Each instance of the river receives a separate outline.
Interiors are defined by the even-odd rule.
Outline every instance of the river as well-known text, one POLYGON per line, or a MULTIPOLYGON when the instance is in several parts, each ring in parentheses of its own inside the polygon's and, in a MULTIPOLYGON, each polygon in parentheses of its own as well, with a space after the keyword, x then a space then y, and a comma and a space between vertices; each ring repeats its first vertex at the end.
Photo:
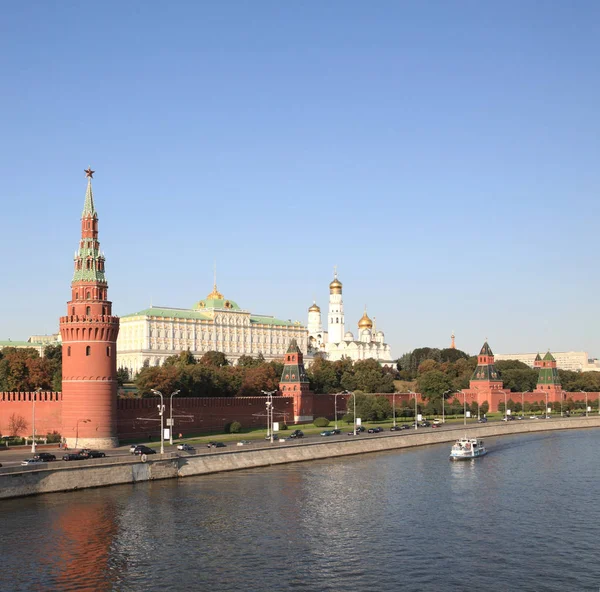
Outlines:
POLYGON ((229 473, 0 501, 0 532, 2 536, 1 591, 59 590, 170 591, 321 591, 325 590, 558 591, 600 590, 598 543, 600 539, 599 462, 600 429, 487 438, 488 456, 459 464, 448 462, 449 444, 229 473))

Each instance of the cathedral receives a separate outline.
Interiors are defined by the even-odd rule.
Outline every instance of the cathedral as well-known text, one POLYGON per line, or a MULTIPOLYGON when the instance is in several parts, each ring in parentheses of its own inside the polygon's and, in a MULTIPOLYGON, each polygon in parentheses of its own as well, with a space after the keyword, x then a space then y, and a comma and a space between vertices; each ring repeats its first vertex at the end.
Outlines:
POLYGON ((330 361, 334 361, 346 357, 354 361, 372 358, 386 366, 392 366, 394 363, 389 345, 385 343, 384 333, 376 330, 374 323, 367 314, 366 309, 358 324, 357 340, 351 331, 345 331, 345 325, 342 292, 342 284, 338 278, 336 270, 333 280, 330 284, 330 295, 327 322, 327 331, 323 330, 320 307, 315 303, 308 309, 308 345, 309 353, 313 355, 320 354, 330 361))

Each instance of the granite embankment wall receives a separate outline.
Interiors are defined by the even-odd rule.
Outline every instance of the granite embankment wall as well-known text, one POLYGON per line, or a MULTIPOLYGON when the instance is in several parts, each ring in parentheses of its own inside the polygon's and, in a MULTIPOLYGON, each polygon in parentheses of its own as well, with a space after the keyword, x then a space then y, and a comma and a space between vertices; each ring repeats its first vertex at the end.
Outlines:
MULTIPOLYGON (((79 489, 162 479, 201 475, 281 464, 323 459, 419 446, 453 441, 465 434, 465 429, 459 426, 455 429, 392 433, 381 436, 354 438, 344 436, 321 442, 278 443, 264 448, 245 448, 192 455, 171 453, 149 457, 146 463, 137 457, 120 457, 97 459, 88 464, 59 461, 43 468, 29 467, 19 467, 0 469, 0 499, 79 489)), ((590 418, 509 422, 466 428, 468 436, 486 438, 514 434, 569 429, 600 428, 600 416, 590 418)))

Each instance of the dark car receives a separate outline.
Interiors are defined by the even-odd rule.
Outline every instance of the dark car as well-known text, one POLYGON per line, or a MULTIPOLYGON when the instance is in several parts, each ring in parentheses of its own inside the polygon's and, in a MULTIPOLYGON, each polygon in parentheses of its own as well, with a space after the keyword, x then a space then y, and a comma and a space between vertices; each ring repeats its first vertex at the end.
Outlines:
POLYGON ((304 433, 301 430, 297 429, 292 432, 291 432, 289 437, 292 438, 302 438, 304 437, 304 433))
POLYGON ((137 455, 141 455, 156 454, 156 450, 155 450, 144 445, 137 445, 132 453, 132 454, 137 455))
POLYGON ((63 460, 66 461, 80 460, 84 460, 86 457, 83 456, 79 453, 68 453, 63 456, 63 460))
POLYGON ((397 426, 392 426, 390 429, 390 431, 400 431, 404 428, 402 426, 396 425, 397 426))
POLYGON ((366 430, 366 428, 364 426, 360 425, 361 426, 357 426, 356 429, 357 432, 365 432, 366 430))
POLYGON ((221 442, 209 442, 207 445, 207 447, 212 448, 218 448, 227 446, 224 444, 226 443, 221 442))
POLYGON ((334 427, 331 431, 333 435, 340 435, 341 433, 341 429, 335 428, 334 427))
POLYGON ((417 425, 420 427, 431 427, 431 423, 428 421, 422 421, 417 425))
POLYGON ((476 421, 479 423, 487 423, 487 421, 488 421, 486 417, 482 417, 476 421))
POLYGON ((329 436, 333 435, 333 431, 329 430, 325 430, 320 433, 321 436, 329 436))
POLYGON ((78 453, 80 454, 86 458, 103 458, 106 456, 105 453, 95 450, 87 449, 83 449, 78 453))
POLYGON ((52 454, 43 452, 36 454, 33 458, 37 460, 38 459, 43 462, 49 462, 54 461, 56 460, 56 456, 52 454))
POLYGON ((378 433, 383 432, 383 428, 379 427, 373 427, 368 429, 368 433, 378 433))
POLYGON ((194 447, 189 444, 185 443, 180 443, 182 444, 177 445, 177 449, 182 451, 193 452, 195 451, 194 447))

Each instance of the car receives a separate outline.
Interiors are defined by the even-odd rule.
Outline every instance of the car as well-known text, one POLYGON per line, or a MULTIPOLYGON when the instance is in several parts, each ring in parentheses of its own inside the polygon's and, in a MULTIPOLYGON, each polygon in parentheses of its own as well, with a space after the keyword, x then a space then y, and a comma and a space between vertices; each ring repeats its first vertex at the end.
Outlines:
POLYGON ((502 418, 502 421, 506 421, 506 422, 510 421, 514 421, 515 419, 515 417, 513 416, 506 416, 502 418))
POLYGON ((46 461, 40 460, 42 459, 31 458, 29 459, 23 460, 21 463, 22 466, 44 463, 46 461))
MULTIPOLYGON (((279 438, 278 434, 273 434, 272 438, 274 439, 272 440, 278 440, 279 438)), ((271 435, 266 435, 265 438, 265 440, 270 441, 271 439, 271 435)))
POLYGON ((62 460, 65 461, 81 460, 85 460, 85 457, 78 453, 68 453, 63 456, 62 460))
POLYGON ((237 446, 242 446, 247 445, 251 443, 249 440, 242 440, 237 442, 237 446))
POLYGON ((83 449, 79 451, 80 456, 81 455, 85 458, 103 458, 106 456, 103 452, 95 450, 87 449, 83 449))
POLYGON ((537 416, 533 415, 532 417, 531 415, 529 419, 539 419, 537 416))
POLYGON ((399 427, 401 427, 401 429, 406 430, 406 429, 410 429, 412 427, 408 424, 403 424, 399 427))
POLYGON ((438 424, 434 423, 431 425, 432 429, 435 428, 441 428, 441 424, 437 423, 438 424))
POLYGON ((137 446, 140 446, 137 444, 131 444, 129 450, 130 453, 133 454, 137 446))
POLYGON ((333 431, 329 430, 325 430, 320 433, 321 436, 331 436, 333 435, 333 431))
POLYGON ((132 454, 137 455, 141 455, 156 454, 156 450, 155 450, 144 445, 137 445, 132 453, 132 454))
POLYGON ((516 419, 518 420, 522 420, 526 418, 525 417, 521 415, 519 417, 518 415, 516 419))
POLYGON ((340 435, 341 433, 341 429, 335 428, 334 428, 330 431, 332 431, 333 435, 340 435))
POLYGON ((373 427, 368 429, 368 433, 378 433, 383 432, 383 428, 379 427, 373 427))
POLYGON ((419 427, 431 427, 431 423, 428 421, 425 420, 418 423, 419 427))
POLYGON ((221 442, 209 442, 207 445, 207 447, 212 448, 216 448, 225 447, 226 445, 225 443, 221 442))
POLYGON ((195 451, 195 448, 189 444, 185 443, 182 443, 177 445, 177 449, 182 451, 186 451, 191 452, 195 451))
POLYGON ((295 429, 297 430, 292 431, 289 436, 291 438, 302 438, 304 437, 304 433, 299 429, 295 429))
POLYGON ((441 421, 441 420, 436 418, 436 419, 433 420, 433 424, 436 425, 443 423, 441 421))
POLYGON ((50 453, 42 452, 35 455, 34 455, 33 459, 38 459, 42 461, 43 462, 49 462, 54 461, 56 460, 56 456, 50 453))
POLYGON ((487 421, 488 421, 486 417, 482 417, 477 420, 477 423, 487 423, 487 421))
POLYGON ((390 431, 399 431, 403 430, 403 427, 398 425, 397 425, 390 427, 390 431))
POLYGON ((359 432, 365 432, 366 430, 366 428, 364 426, 360 425, 356 427, 356 431, 359 432))

